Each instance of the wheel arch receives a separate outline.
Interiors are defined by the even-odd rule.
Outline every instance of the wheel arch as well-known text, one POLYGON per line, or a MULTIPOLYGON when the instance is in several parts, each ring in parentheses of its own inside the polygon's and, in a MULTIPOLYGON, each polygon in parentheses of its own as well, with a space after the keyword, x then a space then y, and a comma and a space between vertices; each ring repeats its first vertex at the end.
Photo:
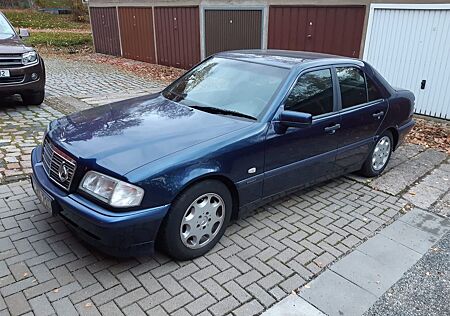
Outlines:
POLYGON ((394 152, 397 148, 399 140, 399 134, 398 130, 394 127, 390 127, 386 129, 385 130, 383 133, 387 131, 391 132, 393 139, 393 150, 394 152))
POLYGON ((180 195, 194 185, 201 182, 208 180, 215 180, 220 182, 224 184, 229 190, 232 197, 232 212, 231 219, 237 219, 239 211, 239 193, 235 184, 230 178, 224 175, 215 173, 210 173, 208 174, 204 174, 192 179, 184 184, 178 193, 175 197, 174 200, 180 195))

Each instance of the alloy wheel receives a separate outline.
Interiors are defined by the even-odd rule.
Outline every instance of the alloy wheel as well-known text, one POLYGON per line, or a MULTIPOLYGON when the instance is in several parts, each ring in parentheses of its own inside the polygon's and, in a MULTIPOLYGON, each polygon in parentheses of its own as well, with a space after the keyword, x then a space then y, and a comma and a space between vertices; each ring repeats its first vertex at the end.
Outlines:
POLYGON ((372 156, 372 168, 376 171, 378 171, 382 169, 386 164, 389 158, 389 157, 391 150, 391 139, 387 136, 382 136, 384 137, 380 138, 375 147, 372 156))
POLYGON ((191 249, 198 249, 203 247, 209 243, 217 234, 220 230, 225 220, 225 204, 221 196, 215 193, 208 193, 200 196, 192 202, 185 212, 180 227, 180 236, 182 241, 185 246, 191 249))

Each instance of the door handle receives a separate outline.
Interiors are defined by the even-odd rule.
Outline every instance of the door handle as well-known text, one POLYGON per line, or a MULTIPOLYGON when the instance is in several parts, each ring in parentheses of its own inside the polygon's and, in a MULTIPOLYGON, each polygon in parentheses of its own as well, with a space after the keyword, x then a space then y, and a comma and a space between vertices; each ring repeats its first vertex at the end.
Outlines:
POLYGON ((382 111, 372 114, 372 116, 378 118, 376 119, 380 119, 384 114, 384 111, 382 111))
POLYGON ((324 128, 324 131, 329 134, 333 134, 342 126, 339 124, 335 124, 335 125, 327 127, 324 128))

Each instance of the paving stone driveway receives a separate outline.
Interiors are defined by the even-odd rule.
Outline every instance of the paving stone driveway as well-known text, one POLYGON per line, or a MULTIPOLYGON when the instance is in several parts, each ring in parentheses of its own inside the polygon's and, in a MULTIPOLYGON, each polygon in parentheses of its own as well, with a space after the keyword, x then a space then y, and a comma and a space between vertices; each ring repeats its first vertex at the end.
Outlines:
MULTIPOLYGON (((11 182, 12 178, 3 176, 9 183, 0 186, 0 314, 22 314, 30 311, 37 315, 105 314, 149 315, 251 315, 260 313, 318 274, 329 264, 349 251, 405 210, 409 189, 420 183, 438 169, 445 173, 448 167, 447 155, 409 145, 401 148, 393 161, 393 168, 386 175, 398 176, 395 172, 404 162, 395 165, 396 161, 418 157, 426 166, 426 171, 414 172, 399 193, 382 192, 383 188, 375 189, 376 180, 369 182, 357 177, 343 177, 294 194, 258 210, 253 214, 232 224, 218 245, 207 255, 192 261, 176 262, 162 255, 125 259, 110 258, 82 244, 57 217, 50 217, 39 203, 27 180, 11 182)), ((18 161, 27 161, 28 149, 38 142, 47 121, 62 114, 49 106, 35 107, 13 106, 16 101, 12 100, 6 111, 0 108, 0 138, 7 141, 0 141, 0 174, 12 169, 5 167, 5 157, 19 157, 18 161), (8 155, 18 151, 20 155, 8 155)), ((96 105, 105 97, 97 92, 104 91, 107 81, 116 86, 108 71, 100 71, 104 65, 86 65, 92 72, 90 87, 81 95, 69 89, 66 96, 54 86, 66 78, 61 72, 71 65, 60 65, 67 61, 47 60, 50 96, 46 102, 62 111, 96 105), (58 99, 68 107, 58 107, 58 99), (60 79, 52 81, 52 75, 60 79)), ((131 83, 133 76, 109 69, 114 77, 125 76, 131 83)), ((125 86, 123 91, 112 92, 118 99, 132 89, 125 86)), ((68 72, 67 80, 72 80, 76 73, 68 72)), ((24 176, 28 172, 27 168, 19 168, 24 176)), ((438 198, 430 203, 437 206, 438 198)))
POLYGON ((23 177, 31 172, 30 153, 35 146, 42 141, 43 134, 49 121, 61 116, 61 113, 46 105, 39 106, 24 106, 20 100, 11 98, 1 102, 0 109, 0 183, 7 181, 11 181, 23 177))
MULTIPOLYGON (((95 105, 108 103, 127 98, 138 96, 158 90, 162 87, 160 83, 150 82, 132 74, 121 71, 110 65, 91 63, 64 59, 52 58, 46 58, 46 66, 48 75, 47 84, 47 94, 48 98, 57 97, 61 100, 70 103, 78 100, 86 103, 89 105, 95 105)), ((83 105, 77 102, 78 107, 83 105)))
POLYGON ((324 267, 348 251, 397 215, 405 202, 401 199, 371 190, 365 186, 352 180, 341 178, 307 191, 301 191, 281 201, 274 202, 247 218, 231 225, 217 247, 207 255, 192 261, 175 262, 160 254, 153 258, 146 257, 123 260, 109 258, 79 242, 59 219, 48 215, 37 200, 28 181, 17 182, 0 187, 0 259, 0 291, 2 298, 0 308, 17 315, 32 310, 37 314, 51 314, 55 312, 62 315, 78 312, 82 314, 121 312, 130 315, 136 315, 145 311, 151 315, 175 314, 180 315, 210 315, 224 315, 232 311, 236 315, 250 315, 261 312, 320 272, 324 267))

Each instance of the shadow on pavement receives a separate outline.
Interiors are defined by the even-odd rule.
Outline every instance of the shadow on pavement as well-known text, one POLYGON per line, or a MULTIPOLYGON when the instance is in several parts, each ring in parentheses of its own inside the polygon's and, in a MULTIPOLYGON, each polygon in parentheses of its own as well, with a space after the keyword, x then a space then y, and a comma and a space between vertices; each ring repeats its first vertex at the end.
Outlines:
POLYGON ((9 107, 26 106, 23 102, 20 96, 21 95, 15 95, 13 96, 0 96, 0 107, 2 108, 9 107))

